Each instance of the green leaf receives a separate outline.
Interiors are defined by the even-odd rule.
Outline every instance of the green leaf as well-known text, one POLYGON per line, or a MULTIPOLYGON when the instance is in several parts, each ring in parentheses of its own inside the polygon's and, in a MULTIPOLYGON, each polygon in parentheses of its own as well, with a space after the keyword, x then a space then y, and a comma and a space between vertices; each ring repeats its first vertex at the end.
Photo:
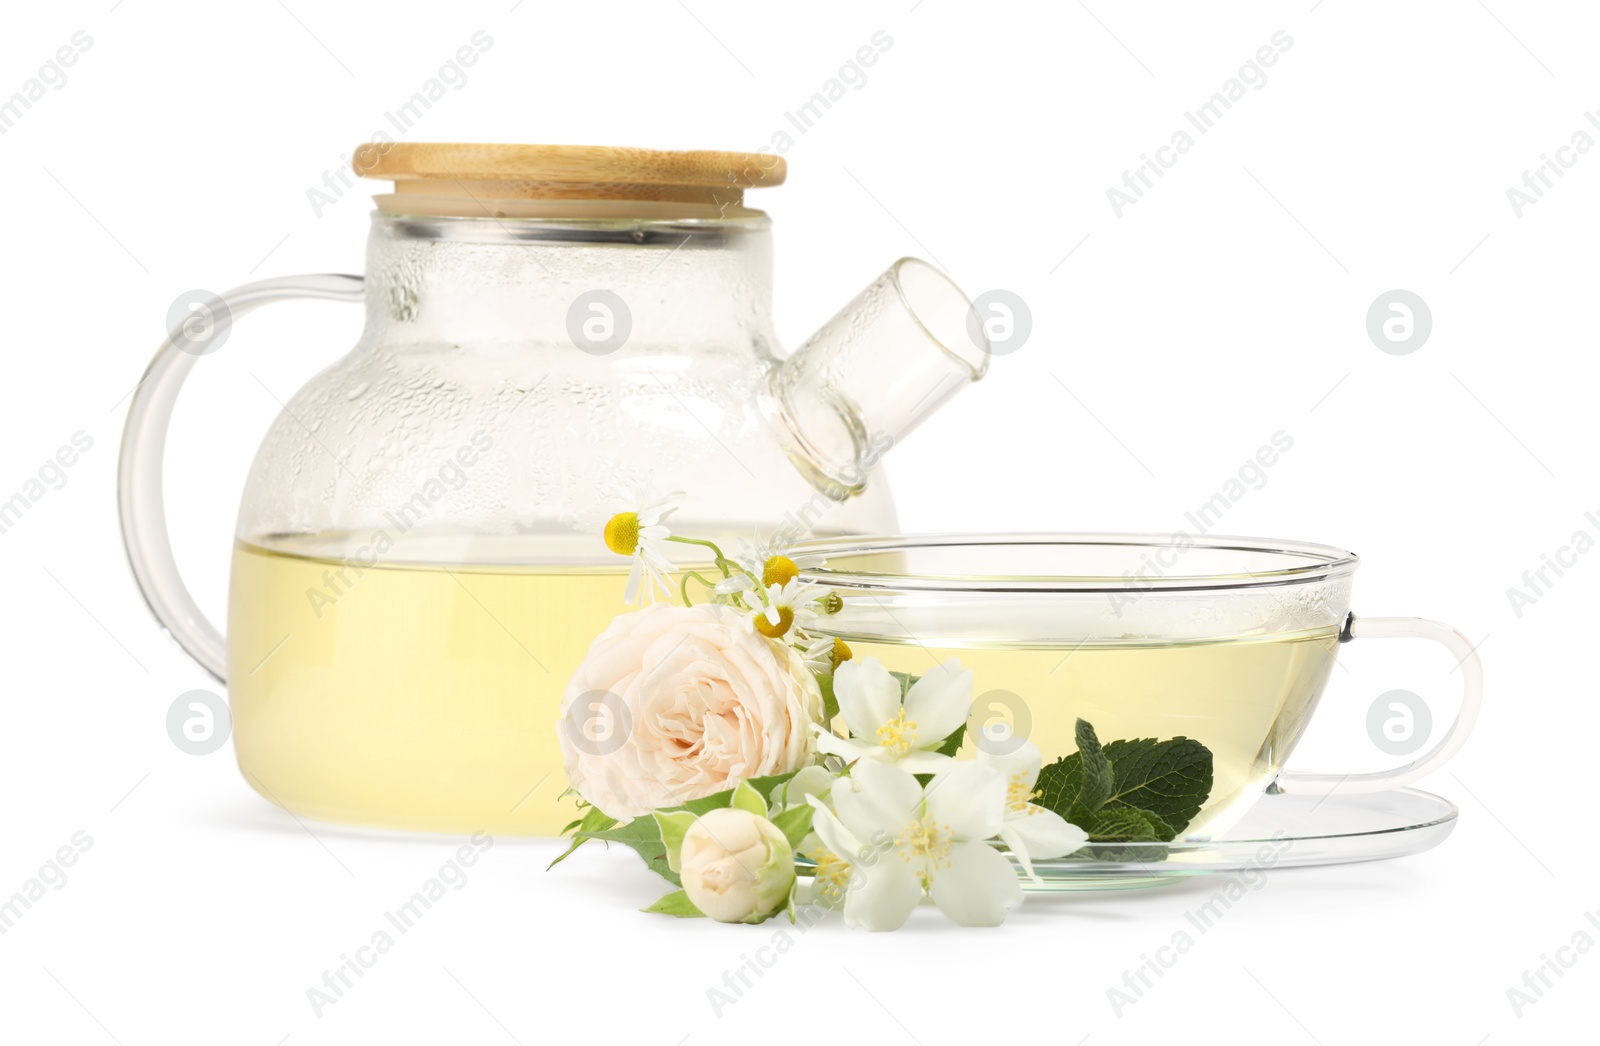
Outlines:
MULTIPOLYGON (((643 816, 622 824, 591 806, 577 828, 571 846, 551 863, 553 867, 585 842, 594 839, 626 845, 638 852, 648 867, 675 885, 682 885, 668 858, 660 827, 653 816, 643 816)), ((657 812, 667 814, 682 812, 698 815, 732 805, 736 789, 728 789, 675 807, 665 808, 657 812)), ((769 802, 772 791, 792 778, 793 772, 741 781, 741 787, 752 789, 765 803, 769 802)))
POLYGON ((783 832, 791 849, 797 849, 812 829, 812 822, 815 811, 808 803, 781 811, 771 818, 773 824, 783 832))
POLYGON ((888 673, 899 682, 901 693, 901 702, 904 703, 905 697, 911 686, 921 677, 908 673, 892 671, 888 673))
POLYGON ((1074 824, 1084 826, 1104 804, 1113 791, 1114 780, 1109 763, 1092 727, 1086 720, 1078 719, 1076 725, 1078 751, 1042 768, 1035 787, 1041 793, 1037 802, 1074 824))
POLYGON ((1171 840, 1172 832, 1156 815, 1129 807, 1115 809, 1107 808, 1096 814, 1087 828, 1095 845, 1078 851, 1074 856, 1080 859, 1115 862, 1152 863, 1166 860, 1169 854, 1166 848, 1156 843, 1171 840))
POLYGON ((832 723, 839 713, 839 706, 834 687, 834 676, 830 675, 817 675, 817 683, 823 699, 823 712, 821 723, 825 726, 832 723))
POLYGON ((1094 815, 1084 827, 1092 842, 1136 842, 1171 841, 1174 833, 1158 816, 1150 812, 1130 807, 1103 809, 1094 815))
POLYGON ((1040 790, 1039 804, 1082 826, 1100 809, 1136 809, 1150 813, 1164 823, 1172 838, 1183 831, 1208 799, 1213 785, 1213 756, 1199 741, 1179 736, 1163 742, 1152 738, 1113 741, 1100 748, 1097 743, 1086 748, 1085 741, 1093 739, 1093 729, 1080 720, 1079 752, 1043 767, 1036 787, 1040 790), (1085 752, 1093 748, 1111 769, 1109 788, 1085 774, 1085 752), (1099 804, 1091 805, 1103 789, 1104 796, 1099 804))
POLYGON ((689 828, 694 824, 697 816, 686 811, 669 812, 659 811, 653 815, 657 825, 668 866, 674 872, 681 872, 681 849, 684 837, 689 828))
POLYGON ((1066 818, 1071 811, 1071 800, 1078 792, 1082 774, 1082 758, 1080 754, 1074 753, 1042 767, 1035 786, 1038 795, 1035 800, 1037 804, 1066 818))
POLYGON ((1171 829, 1173 836, 1184 830, 1208 799, 1213 785, 1213 758, 1209 748, 1197 741, 1182 736, 1165 741, 1150 738, 1116 741, 1105 746, 1104 753, 1113 768, 1113 786, 1105 805, 1109 808, 1133 807, 1156 815, 1171 829))
POLYGON ((591 833, 609 828, 616 825, 617 821, 601 812, 597 807, 589 806, 582 818, 570 824, 563 830, 563 834, 575 829, 579 832, 567 849, 547 866, 547 871, 565 859, 590 837, 584 833, 591 833))
POLYGON ((662 841, 660 829, 653 816, 641 816, 623 825, 603 830, 590 832, 579 832, 577 837, 580 841, 595 839, 626 845, 638 852, 649 868, 676 886, 681 886, 681 881, 668 862, 666 848, 662 841))
POLYGON ((742 809, 764 819, 767 815, 768 809, 765 797, 747 782, 741 781, 739 785, 734 789, 729 803, 733 808, 742 809))
MULTIPOLYGON (((772 804, 772 794, 775 789, 792 779, 798 771, 792 771, 782 774, 750 779, 746 782, 760 794, 767 802, 770 808, 772 804)), ((721 805, 729 805, 725 803, 721 805)))
POLYGON ((1112 793, 1113 779, 1111 767, 1092 726, 1080 717, 1075 724, 1076 739, 1082 767, 1077 790, 1070 800, 1071 815, 1066 819, 1075 824, 1082 824, 1103 806, 1112 793))
POLYGON ((962 745, 967 727, 964 722, 934 750, 940 754, 952 757, 956 756, 962 745))
POLYGON ((705 917, 687 896, 686 892, 681 889, 667 894, 641 911, 669 915, 679 918, 705 917))
MULTIPOLYGON (((1171 842, 1192 820, 1209 797, 1213 782, 1213 756, 1201 742, 1179 736, 1162 742, 1152 738, 1113 741, 1101 747, 1091 726, 1081 719, 1076 723, 1079 751, 1042 768, 1036 787, 1039 791, 1038 803, 1088 831, 1092 843, 1141 843, 1171 842)), ((1113 861, 1163 861, 1168 853, 1162 846, 1088 847, 1074 856, 1113 861)))

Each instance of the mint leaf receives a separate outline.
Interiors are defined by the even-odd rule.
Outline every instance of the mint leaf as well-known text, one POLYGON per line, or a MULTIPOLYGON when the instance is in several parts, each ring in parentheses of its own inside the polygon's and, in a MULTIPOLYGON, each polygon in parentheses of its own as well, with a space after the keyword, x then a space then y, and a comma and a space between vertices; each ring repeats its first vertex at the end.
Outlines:
POLYGON ((1130 807, 1103 809, 1094 815, 1085 827, 1091 842, 1136 842, 1169 841, 1173 838, 1173 832, 1158 816, 1150 812, 1130 807))
POLYGON ((1091 725, 1080 717, 1075 724, 1076 739, 1082 766, 1077 791, 1071 800, 1069 821, 1080 825, 1102 807, 1112 793, 1113 777, 1111 766, 1091 725))
MULTIPOLYGON (((1038 803, 1086 830, 1094 843, 1145 843, 1170 842, 1186 827, 1208 799, 1213 785, 1213 759, 1210 750, 1198 741, 1180 736, 1162 742, 1152 738, 1113 741, 1101 747, 1091 725, 1080 718, 1076 724, 1078 752, 1043 767, 1037 781, 1038 803)), ((1132 845, 1125 847, 1086 847, 1073 856, 1078 858, 1117 861, 1155 861, 1167 858, 1165 847, 1132 845)))
POLYGON ((1113 786, 1105 802, 1107 808, 1134 808, 1154 814, 1171 829, 1168 840, 1184 830, 1208 799, 1213 785, 1213 760, 1211 751, 1198 741, 1182 736, 1165 741, 1150 738, 1114 741, 1105 746, 1103 754, 1110 761, 1113 772, 1113 786))
POLYGON ((1035 787, 1038 794, 1034 801, 1039 805, 1060 815, 1070 821, 1071 799, 1077 794, 1082 775, 1082 757, 1078 752, 1042 766, 1035 787))
POLYGON ((1078 751, 1042 768, 1035 787, 1040 793, 1038 804, 1055 812, 1073 824, 1085 826, 1113 792, 1114 780, 1111 768, 1092 727, 1087 721, 1080 719, 1076 722, 1078 751))
POLYGON ((1154 814, 1130 807, 1104 809, 1095 815, 1087 828, 1094 846, 1086 847, 1075 855, 1080 859, 1115 862, 1149 863, 1167 860, 1169 854, 1166 848, 1156 844, 1172 839, 1172 830, 1154 814))
POLYGON ((664 896, 641 911, 649 913, 656 913, 669 915, 679 918, 703 917, 703 913, 695 906, 684 891, 680 889, 664 896))

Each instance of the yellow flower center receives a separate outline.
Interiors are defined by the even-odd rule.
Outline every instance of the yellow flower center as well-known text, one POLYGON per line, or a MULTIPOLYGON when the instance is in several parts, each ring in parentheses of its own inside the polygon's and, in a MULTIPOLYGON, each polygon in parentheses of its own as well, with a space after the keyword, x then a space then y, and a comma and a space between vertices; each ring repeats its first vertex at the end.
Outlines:
POLYGON ((1032 800, 1042 796, 1042 790, 1030 790, 1025 781, 1025 775, 1017 774, 1012 777, 1008 784, 1006 805, 1008 810, 1016 812, 1032 812, 1029 808, 1032 800))
POLYGON ((843 601, 841 596, 835 592, 830 592, 825 595, 821 601, 822 608, 825 613, 831 615, 839 613, 843 608, 843 601))
POLYGON ((907 720, 904 707, 901 707, 894 718, 879 728, 876 733, 880 744, 897 756, 903 756, 909 753, 915 746, 917 723, 907 720))
POLYGON ((632 556, 636 551, 639 543, 640 527, 637 512, 623 512, 612 517, 606 524, 604 530, 604 540, 607 547, 616 554, 623 556, 632 556))
POLYGON ((815 863, 814 878, 814 887, 819 894, 828 898, 837 899, 843 896, 851 870, 850 865, 831 851, 824 849, 820 849, 809 855, 815 863))
POLYGON ((794 615, 792 609, 786 606, 781 606, 777 608, 779 620, 775 625, 771 622, 764 612, 757 612, 754 619, 754 626, 759 633, 769 638, 776 639, 786 634, 793 625, 794 615))
POLYGON ((781 555, 775 555, 765 561, 762 577, 762 587, 765 588, 775 584, 782 587, 799 575, 798 566, 790 559, 781 555))
POLYGON ((896 846, 903 860, 921 865, 917 872, 924 888, 930 887, 935 870, 941 867, 949 867, 951 863, 949 856, 954 840, 953 831, 929 817, 924 816, 908 825, 896 839, 896 846))
POLYGON ((840 664, 853 659, 853 652, 843 640, 835 638, 833 642, 831 657, 832 667, 836 670, 840 664))

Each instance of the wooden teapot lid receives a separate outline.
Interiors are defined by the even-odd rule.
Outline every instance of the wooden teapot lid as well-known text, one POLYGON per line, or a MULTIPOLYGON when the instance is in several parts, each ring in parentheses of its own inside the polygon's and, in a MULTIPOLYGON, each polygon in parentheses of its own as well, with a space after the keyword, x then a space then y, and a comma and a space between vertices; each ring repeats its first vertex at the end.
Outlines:
MULTIPOLYGON (((724 211, 742 206, 744 188, 781 185, 786 176, 786 161, 774 154, 713 151, 674 151, 602 146, 458 143, 386 143, 365 143, 355 150, 351 164, 358 176, 393 180, 396 198, 416 197, 496 202, 530 200, 569 201, 637 201, 714 206, 724 211)), ((393 210, 392 203, 379 199, 380 207, 393 210)))

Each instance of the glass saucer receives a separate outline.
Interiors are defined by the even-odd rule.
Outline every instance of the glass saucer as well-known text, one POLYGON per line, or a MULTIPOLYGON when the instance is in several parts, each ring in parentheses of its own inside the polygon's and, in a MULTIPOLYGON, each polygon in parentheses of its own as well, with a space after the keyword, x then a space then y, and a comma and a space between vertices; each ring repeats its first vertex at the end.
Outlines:
POLYGON ((1233 827, 1212 840, 1178 840, 1168 843, 1091 843, 1070 857, 1033 863, 1042 884, 1023 879, 1025 888, 1034 891, 1124 889, 1162 885, 1193 876, 1258 872, 1273 868, 1332 865, 1390 859, 1420 853, 1437 846, 1452 832, 1459 811, 1453 802, 1421 790, 1403 788, 1379 793, 1323 796, 1268 794, 1255 803, 1233 827))

